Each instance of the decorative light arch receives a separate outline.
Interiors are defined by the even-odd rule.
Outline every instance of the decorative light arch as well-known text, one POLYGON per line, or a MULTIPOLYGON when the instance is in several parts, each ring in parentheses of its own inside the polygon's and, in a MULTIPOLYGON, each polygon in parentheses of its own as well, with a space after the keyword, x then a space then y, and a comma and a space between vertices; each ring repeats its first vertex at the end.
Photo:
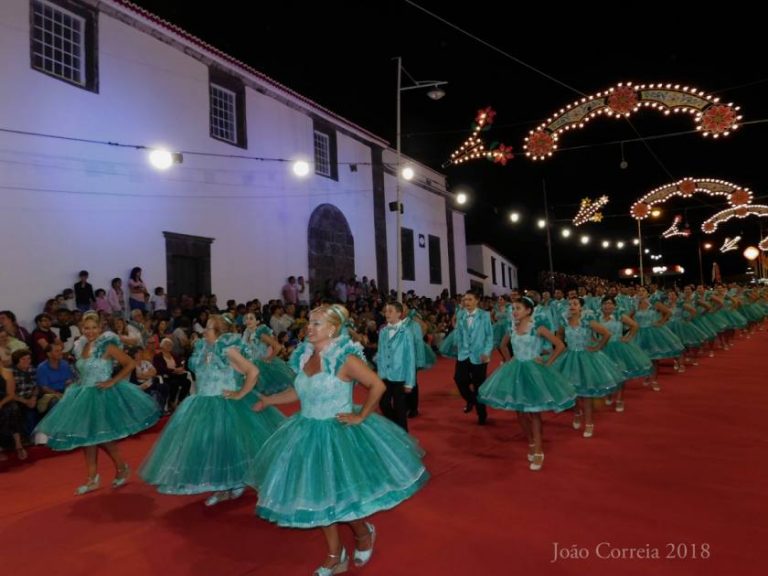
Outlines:
POLYGON ((719 224, 727 221, 734 217, 742 219, 750 215, 755 215, 759 217, 768 217, 768 206, 764 205, 750 205, 745 205, 733 206, 725 210, 720 211, 708 219, 702 224, 701 228, 704 233, 710 234, 716 231, 719 224))
POLYGON ((486 144, 480 136, 480 132, 487 131, 494 120, 496 113, 490 106, 485 108, 478 110, 474 121, 472 133, 462 145, 461 147, 451 154, 451 158, 443 165, 443 167, 453 164, 460 164, 475 159, 484 158, 498 164, 505 166, 509 160, 513 159, 513 150, 512 146, 505 146, 502 142, 496 146, 492 145, 489 149, 486 149, 486 144))
POLYGON ((666 115, 673 113, 687 113, 695 115, 696 128, 705 136, 711 135, 715 138, 728 135, 732 131, 738 128, 742 116, 738 114, 739 108, 730 103, 721 105, 718 98, 692 87, 669 84, 635 84, 631 83, 622 83, 594 95, 585 97, 561 109, 530 133, 525 140, 524 148, 526 155, 534 160, 542 160, 551 156, 557 148, 560 135, 566 131, 582 128, 591 120, 599 115, 614 116, 618 118, 627 118, 642 107, 659 108, 666 115))
POLYGON ((751 204, 754 195, 748 188, 744 188, 727 181, 714 179, 702 179, 686 178, 675 182, 659 187, 646 194, 634 203, 629 212, 635 219, 640 220, 647 218, 650 214, 652 206, 663 203, 671 197, 678 196, 689 199, 694 193, 703 193, 708 195, 725 197, 732 207, 751 204))
POLYGON ((758 248, 763 251, 768 251, 768 236, 767 236, 763 239, 762 239, 758 245, 758 248))
POLYGON ((609 201, 608 196, 604 195, 593 201, 589 198, 582 198, 580 208, 577 214, 574 218, 573 223, 577 227, 589 221, 596 222, 601 222, 603 216, 601 210, 609 201))
POLYGON ((681 215, 676 215, 674 219, 673 224, 667 230, 662 233, 662 238, 669 238, 677 236, 688 237, 691 233, 690 229, 686 229, 680 230, 679 225, 683 219, 681 215))

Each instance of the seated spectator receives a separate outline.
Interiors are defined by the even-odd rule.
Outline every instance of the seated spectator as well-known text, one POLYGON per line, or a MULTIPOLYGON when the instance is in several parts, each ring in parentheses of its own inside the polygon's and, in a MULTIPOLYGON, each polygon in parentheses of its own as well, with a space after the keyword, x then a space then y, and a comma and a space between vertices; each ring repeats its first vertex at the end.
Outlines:
POLYGON ((76 302, 75 294, 74 289, 65 289, 61 295, 61 300, 57 294, 57 310, 62 307, 66 307, 68 310, 73 311, 78 308, 76 302))
POLYGON ((137 385, 148 394, 152 396, 158 404, 163 412, 165 412, 168 395, 168 385, 163 378, 159 376, 155 367, 149 359, 151 357, 147 350, 136 347, 129 350, 128 353, 134 360, 136 364, 135 368, 131 374, 130 381, 137 385))
POLYGON ((15 314, 9 310, 0 311, 0 325, 4 328, 11 338, 15 338, 26 344, 28 348, 31 348, 32 342, 31 336, 29 332, 18 324, 15 314))
POLYGON ((34 320, 37 327, 32 334, 32 345, 31 350, 33 357, 34 364, 36 365, 47 359, 47 351, 53 342, 57 341, 57 335, 51 330, 52 323, 52 319, 50 315, 43 313, 36 316, 34 320))
POLYGON ((8 459, 2 451, 7 437, 12 438, 19 459, 23 460, 27 458, 27 453, 23 446, 21 439, 22 425, 19 415, 18 403, 15 400, 15 380, 11 370, 4 367, 0 367, 0 440, 4 444, 0 444, 0 462, 8 459))
POLYGON ((172 332, 171 337, 173 344, 173 353, 180 358, 186 358, 190 353, 192 344, 190 340, 192 323, 188 317, 183 316, 179 319, 175 328, 172 332))
POLYGON ((23 432, 25 436, 30 435, 39 418, 36 410, 39 394, 36 374, 36 370, 32 365, 32 354, 27 348, 12 353, 12 371, 15 383, 15 399, 19 406, 23 432))
POLYGON ((70 355, 73 351, 75 342, 81 335, 80 331, 73 319, 73 313, 67 308, 60 308, 57 312, 56 316, 57 320, 55 324, 51 328, 54 333, 63 346, 64 355, 70 355))
POLYGON ((272 310, 270 320, 270 327, 274 334, 279 334, 282 332, 287 332, 293 323, 293 318, 287 315, 282 305, 276 304, 272 310))
POLYGON ((130 325, 120 316, 115 316, 112 318, 111 327, 113 332, 119 337, 121 342, 125 348, 129 348, 143 345, 141 334, 134 326, 130 325))
POLYGON ((60 342, 56 342, 48 349, 48 359, 40 364, 37 368, 37 383, 40 395, 37 404, 37 410, 40 415, 44 415, 54 407, 62 397, 67 387, 72 383, 75 378, 73 369, 63 357, 63 346, 60 342))
POLYGON ((153 363, 158 376, 162 377, 168 388, 168 411, 173 412, 179 404, 189 395, 192 382, 191 375, 186 369, 180 356, 173 353, 174 343, 171 338, 163 338, 160 343, 160 351, 153 357, 153 363))
POLYGON ((10 369, 12 365, 11 354, 17 350, 24 349, 28 349, 27 345, 23 342, 9 335, 6 329, 0 324, 0 365, 10 369))

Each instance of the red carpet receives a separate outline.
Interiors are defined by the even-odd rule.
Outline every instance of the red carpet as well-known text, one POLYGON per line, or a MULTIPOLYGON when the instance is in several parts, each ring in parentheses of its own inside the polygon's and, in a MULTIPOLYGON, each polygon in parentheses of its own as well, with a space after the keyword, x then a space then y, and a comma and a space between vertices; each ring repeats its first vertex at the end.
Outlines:
MULTIPOLYGON (((761 332, 678 376, 663 369, 659 394, 634 383, 626 393, 626 411, 620 415, 603 406, 596 415, 595 438, 584 439, 571 428, 571 413, 546 417, 544 469, 537 473, 528 471, 526 448, 513 414, 491 410, 488 426, 478 427, 473 416, 464 415, 452 382, 452 362, 443 360, 422 379, 422 416, 412 421, 412 432, 424 445, 432 480, 422 492, 396 509, 374 516, 379 535, 372 564, 349 572, 376 575, 514 574, 665 575, 669 574, 736 575, 764 574, 761 547, 768 538, 768 428, 765 410, 767 395, 764 355, 768 347, 768 333, 761 332), (555 545, 582 557, 553 561, 555 545)), ((283 530, 252 516, 257 497, 252 491, 239 500, 206 509, 202 497, 159 496, 135 477, 119 492, 107 488, 79 498, 71 493, 85 478, 82 452, 50 456, 40 447, 27 463, 5 462, 0 469, 0 547, 3 575, 84 576, 107 573, 113 576, 172 575, 194 576, 309 575, 326 554, 320 530, 283 530)), ((158 433, 152 432, 121 442, 121 450, 136 469, 158 433)), ((99 466, 107 487, 114 475, 111 466, 102 454, 99 466)), ((353 546, 351 534, 344 528, 346 547, 353 546)))

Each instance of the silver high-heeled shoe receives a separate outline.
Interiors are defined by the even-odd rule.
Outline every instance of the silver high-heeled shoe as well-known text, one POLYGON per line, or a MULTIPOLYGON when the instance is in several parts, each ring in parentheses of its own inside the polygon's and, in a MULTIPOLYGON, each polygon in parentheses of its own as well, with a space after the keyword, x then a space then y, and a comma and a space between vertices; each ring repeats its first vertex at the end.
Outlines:
POLYGON ((87 483, 78 487, 75 492, 75 495, 83 495, 98 489, 100 488, 100 477, 98 473, 94 477, 90 478, 87 483))
POLYGON ((360 537, 355 536, 355 540, 358 542, 369 536, 370 538, 370 548, 366 550, 360 550, 355 548, 353 556, 354 556, 354 565, 357 567, 361 567, 368 563, 372 557, 376 535, 375 527, 372 523, 364 522, 368 530, 368 535, 360 537))
POLYGON ((345 548, 342 548, 340 554, 337 555, 333 554, 328 554, 329 559, 330 558, 336 559, 336 563, 330 567, 320 566, 313 572, 313 576, 330 576, 343 573, 348 570, 349 559, 346 552, 345 548))
POLYGON ((114 479, 112 483, 112 488, 118 488, 126 484, 131 471, 130 467, 126 463, 120 470, 117 475, 114 479))
POLYGON ((530 471, 538 471, 542 469, 544 458, 544 453, 536 453, 529 466, 530 471))

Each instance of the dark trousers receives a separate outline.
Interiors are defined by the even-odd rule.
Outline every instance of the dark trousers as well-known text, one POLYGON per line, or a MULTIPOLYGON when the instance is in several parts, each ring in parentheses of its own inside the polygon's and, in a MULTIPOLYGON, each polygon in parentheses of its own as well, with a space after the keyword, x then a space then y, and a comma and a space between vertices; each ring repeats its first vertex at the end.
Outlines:
POLYGON ((173 410, 179 404, 189 395, 192 382, 188 371, 183 374, 174 374, 172 373, 164 376, 163 379, 167 385, 168 389, 168 409, 173 410))
POLYGON ((408 410, 406 397, 409 395, 405 393, 403 381, 392 381, 384 379, 383 381, 386 387, 386 390, 380 399, 379 406, 383 415, 397 424, 407 431, 408 430, 407 415, 408 410))
POLYGON ((484 423, 487 418, 487 411, 484 405, 477 402, 477 393, 479 388, 486 379, 487 371, 487 363, 477 364, 472 364, 469 359, 456 362, 454 377, 459 392, 469 408, 474 407, 477 411, 479 423, 484 423))

